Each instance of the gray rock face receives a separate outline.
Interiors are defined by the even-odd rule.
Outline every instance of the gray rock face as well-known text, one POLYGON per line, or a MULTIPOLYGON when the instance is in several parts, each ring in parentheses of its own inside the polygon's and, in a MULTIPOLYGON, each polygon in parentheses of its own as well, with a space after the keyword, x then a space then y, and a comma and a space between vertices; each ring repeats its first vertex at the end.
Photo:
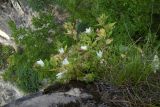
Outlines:
POLYGON ((10 19, 11 20, 15 21, 16 25, 19 26, 24 27, 22 26, 26 27, 30 27, 31 23, 31 20, 33 16, 37 16, 37 13, 33 11, 32 10, 27 4, 26 0, 3 0, 5 1, 1 3, 0 6, 0 29, 1 29, 7 33, 9 36, 10 34, 10 33, 7 23, 10 19))
POLYGON ((11 6, 10 2, 9 4, 7 0, 2 0, 0 3, 0 29, 5 32, 7 32, 7 34, 10 34, 10 29, 9 31, 7 23, 10 18, 10 16, 9 16, 13 10, 11 7, 11 6))
POLYGON ((3 107, 130 107, 130 103, 124 99, 123 92, 118 91, 116 88, 106 84, 100 83, 86 83, 79 81, 70 81, 69 83, 65 84, 55 84, 51 85, 46 88, 41 92, 40 92, 23 97, 17 100, 15 100, 8 104, 3 107))
MULTIPOLYGON (((32 11, 32 9, 28 7, 26 0, 2 0, 0 3, 0 30, 4 32, 8 35, 10 36, 11 35, 11 31, 9 29, 8 22, 9 20, 13 20, 16 23, 17 27, 31 27, 31 20, 33 16, 37 16, 38 15, 37 13, 32 11)), ((2 37, 4 36, 0 34, 0 43, 5 44, 3 45, 8 45, 12 46, 16 51, 16 46, 13 39, 12 41, 11 38, 9 40, 2 37)))
POLYGON ((0 106, 2 106, 6 104, 12 102, 10 101, 15 100, 23 96, 23 94, 14 86, 9 83, 6 82, 2 80, 1 75, 0 77, 0 106))
POLYGON ((18 98, 22 97, 22 93, 21 95, 18 89, 17 91, 17 88, 16 88, 12 85, 8 83, 3 82, 5 81, 0 81, 0 106, 2 106, 12 101, 13 100, 17 99, 18 98))
POLYGON ((85 104, 84 102, 88 100, 93 100, 93 96, 89 94, 83 92, 78 88, 73 88, 68 91, 66 92, 57 92, 49 94, 46 94, 38 93, 34 95, 25 97, 17 100, 3 107, 85 107, 83 106, 89 107, 85 105, 89 104, 90 103, 85 104))

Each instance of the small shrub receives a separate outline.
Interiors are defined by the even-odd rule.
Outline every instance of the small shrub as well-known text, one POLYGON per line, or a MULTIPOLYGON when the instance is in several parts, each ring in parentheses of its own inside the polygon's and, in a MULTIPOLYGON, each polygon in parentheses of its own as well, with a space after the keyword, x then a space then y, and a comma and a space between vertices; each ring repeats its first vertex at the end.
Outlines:
POLYGON ((64 28, 66 29, 66 35, 70 36, 75 42, 74 43, 70 48, 64 47, 59 47, 59 54, 55 54, 57 55, 51 57, 50 61, 53 66, 53 71, 56 72, 60 72, 55 76, 57 76, 57 80, 61 82, 67 82, 71 80, 92 81, 96 79, 102 80, 117 84, 123 84, 130 83, 135 84, 146 79, 148 75, 152 72, 153 72, 151 65, 152 63, 152 59, 146 54, 148 50, 146 46, 142 49, 135 44, 130 43, 129 46, 126 46, 115 42, 112 36, 112 33, 115 23, 108 23, 107 20, 108 17, 104 14, 103 14, 98 18, 97 19, 97 24, 95 26, 87 28, 85 32, 82 32, 78 34, 73 24, 69 22, 64 24, 64 28))
POLYGON ((69 37, 73 39, 74 43, 71 47, 67 47, 67 45, 66 43, 66 47, 59 47, 59 54, 52 56, 50 61, 53 66, 53 72, 60 72, 58 73, 57 74, 57 80, 61 82, 68 82, 71 80, 78 80, 85 81, 89 82, 94 80, 98 75, 96 75, 96 72, 99 71, 99 67, 102 58, 108 51, 106 47, 111 47, 109 46, 113 40, 110 36, 111 36, 113 28, 115 23, 106 23, 107 18, 105 14, 102 14, 97 20, 98 24, 95 28, 93 27, 86 28, 86 31, 78 34, 76 28, 75 30, 74 24, 70 23, 71 22, 67 23, 64 24, 64 28, 66 29, 66 36, 68 35, 69 37))
MULTIPOLYGON (((27 92, 35 92, 42 86, 44 81, 48 82, 46 84, 54 82, 61 82, 65 83, 71 80, 77 80, 89 82, 93 81, 96 79, 106 81, 117 84, 124 84, 131 83, 135 84, 146 79, 149 74, 153 72, 152 65, 152 60, 159 47, 153 34, 148 31, 148 22, 150 19, 149 15, 151 6, 149 0, 145 1, 123 0, 125 1, 117 0, 118 1, 112 0, 94 0, 90 1, 86 0, 75 0, 77 1, 70 0, 66 1, 62 0, 57 0, 53 1, 70 11, 71 15, 67 22, 63 26, 56 24, 52 15, 48 14, 40 13, 39 17, 33 18, 33 28, 17 28, 13 21, 9 23, 13 32, 12 36, 13 36, 17 44, 21 46, 24 49, 22 53, 16 53, 9 57, 9 67, 3 77, 7 80, 14 81, 21 89, 27 92), (145 36, 143 39, 143 44, 138 44, 139 36, 145 36), (110 23, 114 20, 117 23, 110 23)), ((36 8, 37 9, 44 5, 44 0, 40 2, 40 7, 36 8)), ((33 3, 34 2, 30 0, 31 4, 38 5, 33 3)))

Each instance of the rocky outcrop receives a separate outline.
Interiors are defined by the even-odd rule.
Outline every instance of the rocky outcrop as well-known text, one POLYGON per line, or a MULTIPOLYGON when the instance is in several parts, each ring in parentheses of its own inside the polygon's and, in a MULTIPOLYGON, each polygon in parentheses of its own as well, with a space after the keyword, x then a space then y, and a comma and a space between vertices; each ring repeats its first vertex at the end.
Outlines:
MULTIPOLYGON (((82 93, 79 88, 74 88, 66 92, 57 92, 49 94, 46 94, 44 95, 41 93, 36 94, 31 97, 25 97, 9 104, 3 107, 82 107, 82 105, 86 105, 87 104, 83 104, 84 100, 92 99, 93 96, 86 93, 82 93)), ((92 106, 93 107, 91 104, 90 107, 92 106)))
POLYGON ((11 33, 11 32, 8 25, 8 21, 12 20, 16 23, 17 27, 31 27, 31 20, 33 16, 35 16, 39 15, 35 12, 31 10, 33 9, 29 8, 29 7, 26 1, 27 0, 2 0, 0 4, 0 32, 1 30, 0 35, 0 43, 4 45, 7 45, 12 46, 16 51, 17 49, 17 47, 12 38, 7 38, 10 37, 11 33), (6 39, 6 35, 8 36, 6 39))
MULTIPOLYGON (((24 93, 20 92, 20 90, 19 90, 13 85, 5 81, 4 82, 1 76, 0 77, 0 107, 12 101, 13 100, 17 99, 23 96, 23 94, 24 93)), ((0 75, 2 73, 0 70, 0 75)))
POLYGON ((33 11, 32 10, 28 5, 26 0, 3 0, 5 1, 1 3, 0 6, 0 29, 7 33, 9 36, 11 33, 9 29, 8 24, 7 24, 9 20, 11 20, 15 21, 15 22, 17 26, 26 27, 30 27, 31 25, 31 20, 33 16, 37 16, 37 13, 33 11))
POLYGON ((123 94, 116 90, 116 88, 110 86, 102 83, 85 83, 78 81, 71 81, 70 83, 66 84, 55 84, 50 86, 45 89, 44 90, 44 91, 29 95, 25 97, 23 97, 8 104, 3 107, 129 107, 129 102, 125 101, 125 100, 122 96, 122 95, 123 94))

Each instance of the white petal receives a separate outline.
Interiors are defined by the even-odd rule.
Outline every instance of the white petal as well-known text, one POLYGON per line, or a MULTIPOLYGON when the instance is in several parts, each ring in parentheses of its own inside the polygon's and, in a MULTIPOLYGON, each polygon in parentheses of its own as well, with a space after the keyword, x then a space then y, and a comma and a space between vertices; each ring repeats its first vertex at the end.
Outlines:
POLYGON ((56 75, 57 79, 61 79, 63 76, 64 72, 61 72, 56 75))
POLYGON ((103 52, 99 50, 97 53, 96 51, 97 57, 101 58, 103 54, 103 52))
POLYGON ((64 49, 62 48, 61 48, 58 50, 60 54, 63 54, 64 53, 64 49))
POLYGON ((89 27, 88 29, 87 27, 85 33, 89 34, 90 32, 91 34, 91 28, 89 27))
POLYGON ((81 46, 82 51, 83 50, 87 50, 87 46, 81 46))
POLYGON ((36 63, 42 67, 44 67, 44 63, 40 58, 40 60, 36 62, 36 63))
POLYGON ((59 79, 63 78, 65 72, 66 74, 67 70, 62 71, 64 72, 60 72, 56 75, 57 79, 59 79))
POLYGON ((69 63, 68 59, 66 58, 62 61, 62 65, 68 65, 69 63))

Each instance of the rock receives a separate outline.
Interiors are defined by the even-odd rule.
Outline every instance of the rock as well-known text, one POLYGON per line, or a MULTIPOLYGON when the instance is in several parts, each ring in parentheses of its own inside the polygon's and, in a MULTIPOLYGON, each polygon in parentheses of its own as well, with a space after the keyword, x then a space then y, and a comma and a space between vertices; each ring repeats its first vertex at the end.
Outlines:
POLYGON ((130 107, 130 102, 126 101, 123 95, 123 93, 124 92, 120 91, 114 87, 113 86, 102 83, 86 83, 79 81, 70 81, 69 83, 65 84, 59 84, 57 83, 49 86, 43 91, 33 94, 23 97, 17 100, 15 100, 8 104, 3 107, 130 107))
POLYGON ((2 106, 6 104, 12 102, 10 101, 15 100, 23 96, 23 94, 15 87, 9 83, 6 82, 1 79, 3 78, 0 78, 0 106, 2 106))
POLYGON ((89 100, 93 98, 93 96, 89 94, 85 93, 81 91, 79 91, 81 90, 77 88, 73 88, 68 91, 66 92, 56 92, 49 94, 44 94, 40 93, 36 94, 31 97, 22 98, 15 101, 9 104, 4 106, 5 107, 81 107, 81 105, 86 105, 84 104, 83 104, 83 100, 88 100, 89 98, 89 100))
POLYGON ((31 20, 33 16, 38 16, 38 14, 36 12, 32 11, 32 10, 27 4, 26 0, 2 0, 0 4, 0 32, 1 30, 0 35, 0 43, 4 45, 8 45, 13 47, 16 51, 17 50, 17 46, 14 41, 11 37, 11 33, 10 29, 8 25, 8 21, 13 20, 15 23, 17 27, 32 27, 31 22, 32 24, 31 20), (4 38, 4 34, 3 36, 2 33, 5 34, 11 38, 8 39, 4 38))

